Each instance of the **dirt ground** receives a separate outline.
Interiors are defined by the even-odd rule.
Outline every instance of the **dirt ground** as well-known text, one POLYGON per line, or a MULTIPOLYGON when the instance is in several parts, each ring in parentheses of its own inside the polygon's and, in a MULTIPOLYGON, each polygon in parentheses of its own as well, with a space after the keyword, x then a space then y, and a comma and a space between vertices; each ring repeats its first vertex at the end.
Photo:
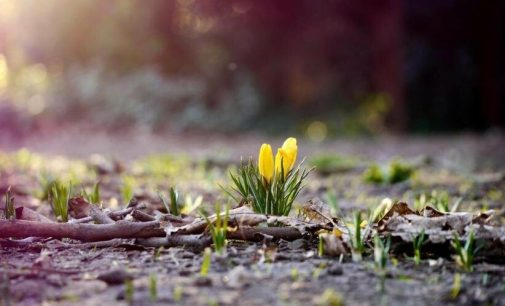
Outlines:
MULTIPOLYGON (((3 239, 0 250, 0 302, 4 305, 157 305, 403 305, 505 305, 505 260, 484 261, 477 257, 473 272, 461 272, 449 254, 433 256, 427 253, 419 267, 414 265, 408 254, 392 254, 388 262, 385 279, 379 276, 373 267, 373 254, 365 254, 363 263, 353 263, 350 257, 338 258, 318 255, 317 240, 308 238, 293 241, 267 240, 260 242, 230 241, 226 257, 213 256, 209 275, 201 276, 202 250, 175 247, 162 249, 142 247, 128 241, 114 247, 69 246, 72 241, 45 240, 19 245, 3 239), (152 279, 156 280, 156 297, 150 292, 152 279)), ((259 135, 161 135, 144 132, 108 134, 69 128, 66 132, 54 132, 21 137, 4 137, 1 141, 0 191, 4 193, 8 185, 14 186, 17 204, 32 208, 45 215, 51 216, 49 204, 40 198, 41 189, 40 174, 45 171, 66 178, 70 172, 85 188, 100 180, 104 207, 118 208, 126 204, 121 195, 125 177, 135 179, 134 192, 155 210, 161 207, 155 200, 157 190, 168 190, 168 186, 176 186, 180 192, 195 199, 201 194, 204 208, 211 209, 215 201, 224 197, 216 183, 226 184, 228 166, 239 164, 240 156, 254 156, 262 142, 271 142, 274 148, 282 144, 282 137, 266 139, 259 135), (110 170, 119 163, 121 171, 110 170)), ((347 161, 328 169, 317 169, 309 176, 307 186, 298 198, 298 204, 317 197, 325 201, 329 193, 335 195, 343 215, 348 217, 351 211, 375 206, 385 197, 405 201, 412 205, 417 195, 435 190, 448 192, 451 202, 462 197, 458 211, 494 210, 502 223, 505 200, 505 137, 500 131, 483 134, 365 138, 331 140, 320 144, 300 139, 300 156, 307 156, 307 164, 323 155, 336 154, 347 161), (395 157, 416 166, 415 174, 407 181, 395 184, 370 184, 363 181, 363 172, 371 162, 387 163, 395 157)))

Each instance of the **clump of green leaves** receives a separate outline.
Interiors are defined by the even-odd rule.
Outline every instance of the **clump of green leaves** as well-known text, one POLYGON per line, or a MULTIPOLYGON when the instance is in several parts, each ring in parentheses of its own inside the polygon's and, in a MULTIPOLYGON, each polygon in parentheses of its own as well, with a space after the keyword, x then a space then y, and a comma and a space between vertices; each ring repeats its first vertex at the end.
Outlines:
POLYGON ((374 235, 374 257, 375 267, 377 271, 384 271, 386 267, 391 243, 391 240, 389 236, 386 241, 385 243, 378 235, 374 235))
POLYGON ((432 206, 432 207, 441 212, 447 213, 448 212, 456 212, 463 198, 459 197, 451 206, 450 203, 450 197, 447 191, 432 190, 431 195, 428 195, 424 193, 420 194, 418 198, 415 199, 414 206, 418 211, 424 208, 428 205, 432 206))
POLYGON ((392 160, 387 168, 383 168, 379 167, 376 163, 371 164, 365 171, 363 174, 363 178, 365 182, 376 184, 393 184, 405 181, 410 179, 414 172, 414 168, 408 165, 397 160, 392 160))
POLYGON ((216 204, 215 213, 215 222, 211 221, 207 216, 203 215, 209 227, 213 242, 215 252, 221 255, 225 254, 227 242, 226 236, 228 224, 229 214, 229 210, 227 205, 225 211, 224 217, 220 210, 220 206, 216 204))
POLYGON ((68 202, 71 196, 72 188, 72 184, 70 181, 67 187, 65 184, 57 183, 53 184, 51 192, 51 201, 50 201, 53 213, 57 219, 63 222, 68 222, 68 202))
POLYGON ((180 208, 179 197, 179 193, 172 186, 169 191, 170 202, 167 201, 164 196, 160 193, 158 193, 158 195, 164 206, 167 211, 173 215, 178 216, 181 214, 180 208))
POLYGON ((468 272, 473 271, 473 263, 474 257, 477 251, 475 247, 475 238, 474 233, 472 228, 469 234, 464 245, 462 243, 458 235, 454 233, 454 238, 452 242, 452 246, 453 246, 456 252, 456 257, 455 255, 456 262, 462 269, 468 272))
POLYGON ((13 220, 15 217, 14 198, 12 195, 11 190, 11 186, 9 186, 5 194, 5 206, 4 210, 5 214, 5 218, 8 220, 13 220))
POLYGON ((271 182, 267 183, 259 173, 257 166, 255 166, 251 159, 248 163, 242 162, 239 168, 237 174, 229 173, 233 183, 231 190, 224 189, 236 202, 247 203, 251 204, 254 211, 258 213, 276 215, 288 215, 291 210, 294 201, 303 187, 302 183, 311 170, 301 169, 299 165, 296 169, 290 170, 286 176, 283 171, 276 174, 271 182), (235 194, 234 193, 238 194, 238 198, 235 194))
POLYGON ((358 165, 358 161, 356 158, 349 156, 344 156, 336 154, 323 154, 312 157, 309 161, 311 166, 315 167, 316 171, 324 174, 328 174, 338 172, 347 171, 354 168, 358 165))
POLYGON ((94 184, 93 189, 91 193, 88 193, 84 187, 82 189, 82 195, 86 200, 88 203, 95 204, 100 204, 101 200, 99 183, 98 182, 94 184))
POLYGON ((420 264, 421 260, 421 250, 422 246, 426 239, 424 229, 414 238, 413 243, 413 247, 414 255, 413 259, 416 266, 417 266, 420 264))

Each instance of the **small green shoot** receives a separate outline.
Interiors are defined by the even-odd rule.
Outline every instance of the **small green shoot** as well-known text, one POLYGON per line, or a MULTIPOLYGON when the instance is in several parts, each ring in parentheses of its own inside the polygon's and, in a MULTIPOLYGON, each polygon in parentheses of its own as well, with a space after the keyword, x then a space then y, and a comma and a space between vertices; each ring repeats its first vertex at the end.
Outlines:
POLYGON ((153 256, 153 261, 157 261, 159 258, 164 248, 162 245, 161 247, 157 248, 154 253, 153 256))
POLYGON ((101 200, 99 183, 98 182, 94 184, 92 192, 89 195, 88 193, 84 187, 82 187, 82 193, 83 197, 87 200, 88 203, 95 204, 100 204, 101 200))
POLYGON ((129 279, 128 279, 124 281, 125 289, 125 299, 130 303, 134 302, 133 301, 134 295, 134 287, 133 280, 129 279))
POLYGON ((414 238, 413 243, 414 256, 413 259, 416 266, 417 266, 420 264, 421 260, 421 250, 422 246, 426 239, 424 229, 414 238))
POLYGON ((122 179, 121 193, 123 201, 128 203, 133 197, 134 195, 134 187, 136 183, 135 178, 131 176, 124 176, 122 179))
POLYGON ((224 217, 220 210, 220 205, 216 205, 215 210, 215 222, 211 221, 208 217, 202 214, 206 221, 210 230, 213 242, 214 249, 217 254, 223 255, 226 251, 227 240, 226 238, 228 223, 229 213, 229 209, 226 205, 224 217))
POLYGON ((461 275, 460 273, 456 273, 454 276, 453 284, 451 289, 451 293, 450 295, 452 299, 456 299, 458 297, 461 290, 461 275))
POLYGON ((374 257, 375 267, 377 271, 382 272, 386 269, 389 252, 391 243, 391 241, 390 237, 388 237, 385 243, 382 239, 380 239, 378 235, 374 235, 374 257))
POLYGON ((52 187, 51 200, 52 209, 54 214, 57 219, 63 222, 68 222, 68 202, 71 196, 72 188, 72 184, 73 183, 69 182, 68 187, 62 184, 55 183, 52 187))
POLYGON ((315 303, 313 304, 320 306, 340 306, 344 305, 344 301, 341 294, 337 292, 330 288, 328 288, 314 301, 315 303))
POLYGON ((324 255, 324 239, 322 234, 319 235, 318 246, 318 256, 321 257, 324 255))
POLYGON ((296 281, 299 279, 299 272, 297 268, 295 267, 293 267, 290 272, 291 278, 291 280, 295 282, 296 281))
POLYGON ((179 193, 172 186, 169 191, 170 202, 169 203, 161 193, 157 193, 164 206, 167 211, 171 214, 175 216, 180 216, 181 212, 179 200, 179 193))
POLYGON ((185 214, 186 215, 190 214, 201 206, 203 202, 203 198, 202 195, 198 195, 193 201, 193 198, 189 195, 185 195, 185 200, 183 206, 180 211, 181 214, 185 214))
POLYGON ((393 205, 393 201, 389 198, 384 198, 381 202, 373 211, 372 216, 371 218, 373 222, 377 222, 383 218, 389 211, 393 205))
POLYGON ((473 271, 473 264, 474 256, 477 251, 475 248, 475 238, 474 233, 472 228, 469 234, 465 244, 463 246, 458 235, 454 233, 454 238, 452 242, 452 245, 456 251, 456 257, 455 255, 456 262, 463 270, 469 272, 473 271))
POLYGON ((10 220, 16 219, 15 218, 14 198, 12 195, 11 190, 11 186, 9 186, 5 194, 5 206, 4 211, 5 215, 5 219, 10 220))
POLYGON ((149 277, 149 292, 150 300, 153 302, 157 301, 158 297, 157 284, 157 278, 155 273, 151 273, 149 277))
POLYGON ((349 228, 348 226, 347 229, 351 238, 351 246, 352 258, 354 262, 362 262, 362 255, 365 249, 365 246, 361 232, 362 217, 360 211, 355 211, 353 214, 352 224, 349 228))
POLYGON ((338 203, 337 196, 335 192, 327 192, 325 196, 325 198, 330 208, 330 209, 332 216, 337 216, 340 212, 340 208, 338 203))
POLYGON ((210 269, 212 254, 212 253, 211 249, 207 247, 204 251, 203 259, 200 271, 200 276, 204 276, 203 277, 207 276, 210 269))
POLYGON ((172 292, 173 299, 176 303, 177 302, 181 301, 183 292, 183 288, 179 285, 175 285, 173 289, 173 294, 172 292))

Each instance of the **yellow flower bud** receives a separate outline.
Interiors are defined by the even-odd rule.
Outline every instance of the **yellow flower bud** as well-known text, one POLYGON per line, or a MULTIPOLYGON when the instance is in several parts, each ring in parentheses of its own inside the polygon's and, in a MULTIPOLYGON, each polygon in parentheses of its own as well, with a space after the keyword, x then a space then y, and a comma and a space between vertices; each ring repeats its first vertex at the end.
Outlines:
POLYGON ((274 160, 272 150, 270 145, 268 144, 262 144, 262 145, 259 152, 258 163, 258 169, 261 176, 262 176, 269 184, 274 174, 274 160))
POLYGON ((277 173, 284 172, 284 179, 294 166, 296 161, 297 155, 297 142, 295 138, 289 137, 284 143, 282 147, 278 149, 275 160, 275 168, 277 173))

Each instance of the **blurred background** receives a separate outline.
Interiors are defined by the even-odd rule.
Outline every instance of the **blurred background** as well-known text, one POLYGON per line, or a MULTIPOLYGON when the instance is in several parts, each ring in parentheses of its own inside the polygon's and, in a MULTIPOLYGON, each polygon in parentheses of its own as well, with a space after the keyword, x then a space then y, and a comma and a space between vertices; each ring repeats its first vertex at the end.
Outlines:
POLYGON ((20 135, 71 124, 81 124, 111 131, 138 129, 150 132, 184 133, 190 131, 290 133, 304 134, 317 141, 332 136, 390 133, 422 133, 466 131, 483 131, 505 125, 504 6, 503 0, 379 0, 375 1, 355 0, 229 0, 145 0, 104 1, 100 0, 0 0, 0 132, 20 135))

